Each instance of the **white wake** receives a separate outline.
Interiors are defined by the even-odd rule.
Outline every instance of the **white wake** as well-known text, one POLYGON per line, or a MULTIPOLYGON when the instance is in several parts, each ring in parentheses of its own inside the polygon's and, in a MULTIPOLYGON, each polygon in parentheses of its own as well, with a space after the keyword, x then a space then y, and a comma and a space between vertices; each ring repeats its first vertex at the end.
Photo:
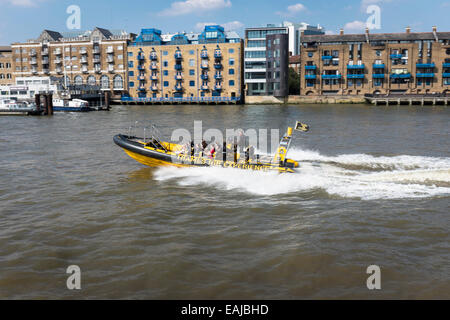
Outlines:
POLYGON ((159 181, 175 180, 180 186, 210 186, 225 190, 235 190, 248 193, 267 196, 290 193, 297 193, 323 190, 330 195, 347 198, 359 198, 365 200, 388 199, 421 198, 450 195, 450 158, 443 158, 414 156, 376 157, 365 154, 356 154, 333 156, 326 156, 315 151, 294 149, 289 152, 289 158, 299 161, 301 166, 296 174, 280 174, 273 172, 268 173, 235 169, 226 169, 218 167, 204 168, 185 168, 161 167, 155 173, 155 179, 159 181))

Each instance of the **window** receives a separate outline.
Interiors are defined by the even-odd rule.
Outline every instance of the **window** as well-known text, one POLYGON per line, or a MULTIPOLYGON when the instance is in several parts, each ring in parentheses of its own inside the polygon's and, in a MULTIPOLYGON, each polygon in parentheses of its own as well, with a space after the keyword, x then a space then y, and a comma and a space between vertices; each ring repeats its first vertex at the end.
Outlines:
POLYGON ((313 57, 313 52, 308 52, 308 57, 311 58, 313 57))
POLYGON ((134 82, 129 82, 129 87, 134 87, 134 82))
POLYGON ((82 85, 83 83, 83 78, 80 76, 76 76, 74 80, 75 85, 82 85))
POLYGON ((128 67, 131 68, 135 67, 134 66, 134 62, 132 61, 131 61, 128 63, 128 67))
POLYGON ((168 70, 164 70, 163 73, 164 76, 168 76, 169 73, 168 70))
POLYGON ((228 50, 230 54, 233 54, 235 52, 233 48, 231 48, 228 50))
POLYGON ((229 69, 229 75, 234 75, 235 74, 235 70, 233 69, 229 69))
POLYGON ((93 76, 89 76, 87 80, 87 82, 88 84, 94 86, 92 85, 96 85, 96 78, 93 76))
POLYGON ((229 80, 229 86, 234 86, 235 85, 235 81, 233 80, 229 80))
POLYGON ((376 56, 379 57, 381 56, 381 51, 380 50, 376 50, 376 56))
POLYGON ((189 62, 189 66, 193 67, 194 65, 195 67, 195 60, 194 59, 190 59, 189 62))
POLYGON ((235 64, 235 59, 234 58, 230 58, 229 61, 229 65, 232 66, 235 64))
POLYGON ((134 77, 134 71, 129 71, 129 77, 134 77))
POLYGON ((190 50, 189 53, 190 55, 194 55, 195 53, 195 51, 194 50, 190 50))
POLYGON ((163 65, 164 67, 168 67, 168 61, 163 61, 163 65))
POLYGON ((190 81, 189 83, 190 87, 195 87, 195 81, 190 81))
POLYGON ((102 76, 100 81, 101 83, 101 88, 104 89, 108 89, 110 85, 109 84, 109 77, 105 75, 103 76, 102 76))
POLYGON ((195 70, 194 69, 190 69, 189 71, 189 75, 191 76, 195 76, 195 70))
POLYGON ((123 80, 122 76, 118 75, 117 75, 114 77, 113 84, 114 89, 123 89, 123 80))
POLYGON ((169 82, 168 81, 164 81, 164 87, 168 87, 169 86, 169 82))
POLYGON ((133 52, 128 52, 128 57, 133 57, 133 52))
POLYGON ((164 51, 162 52, 163 56, 167 56, 168 55, 168 51, 164 51))

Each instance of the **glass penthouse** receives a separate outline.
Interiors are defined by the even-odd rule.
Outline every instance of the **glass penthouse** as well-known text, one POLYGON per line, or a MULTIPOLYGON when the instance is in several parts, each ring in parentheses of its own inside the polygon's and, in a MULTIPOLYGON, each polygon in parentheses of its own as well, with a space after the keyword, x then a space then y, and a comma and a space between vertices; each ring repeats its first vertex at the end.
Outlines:
POLYGON ((148 103, 169 102, 224 102, 239 103, 243 97, 243 70, 242 66, 243 42, 235 32, 226 32, 223 27, 216 25, 206 26, 202 33, 189 33, 163 34, 159 29, 142 29, 140 34, 128 48, 128 74, 129 96, 121 98, 124 101, 132 101, 148 103))
POLYGON ((368 28, 364 34, 344 34, 343 29, 339 35, 302 35, 301 65, 302 75, 300 89, 301 95, 350 95, 379 94, 445 94, 449 92, 450 86, 450 32, 437 32, 437 28, 433 27, 432 32, 412 33, 408 26, 405 33, 392 33, 370 34, 368 28))

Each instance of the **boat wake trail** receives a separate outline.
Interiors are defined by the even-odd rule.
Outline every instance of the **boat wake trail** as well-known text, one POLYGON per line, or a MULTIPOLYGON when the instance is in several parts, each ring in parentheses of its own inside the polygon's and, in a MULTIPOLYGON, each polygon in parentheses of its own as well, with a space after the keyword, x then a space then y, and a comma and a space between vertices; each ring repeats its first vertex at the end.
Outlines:
POLYGON ((323 155, 315 151, 294 149, 289 152, 289 158, 299 161, 301 166, 296 174, 280 174, 272 172, 259 172, 235 169, 226 169, 217 167, 203 168, 183 168, 163 167, 158 169, 155 174, 155 179, 159 181, 175 180, 180 186, 210 186, 226 190, 234 190, 263 196, 318 191, 325 191, 328 195, 346 198, 358 198, 364 200, 422 198, 450 195, 450 158, 441 158, 414 156, 376 157, 365 154, 356 154, 333 156, 323 155))

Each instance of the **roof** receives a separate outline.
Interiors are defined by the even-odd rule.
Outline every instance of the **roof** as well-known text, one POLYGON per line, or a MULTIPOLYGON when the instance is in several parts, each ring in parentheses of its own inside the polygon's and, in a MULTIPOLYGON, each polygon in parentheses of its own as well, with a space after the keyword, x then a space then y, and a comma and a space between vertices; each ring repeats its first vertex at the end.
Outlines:
MULTIPOLYGON (((433 32, 425 32, 421 33, 391 33, 369 34, 369 41, 405 41, 428 40, 434 41, 436 40, 433 32)), ((343 35, 303 35, 301 39, 302 42, 318 42, 322 43, 335 42, 366 42, 366 34, 345 34, 343 35)), ((450 32, 436 32, 438 39, 443 40, 450 40, 450 32)))
POLYGON ((297 64, 301 63, 301 56, 299 55, 293 55, 295 56, 290 56, 289 59, 289 64, 297 64))
POLYGON ((0 51, 3 52, 12 51, 12 50, 11 46, 0 46, 0 51))

